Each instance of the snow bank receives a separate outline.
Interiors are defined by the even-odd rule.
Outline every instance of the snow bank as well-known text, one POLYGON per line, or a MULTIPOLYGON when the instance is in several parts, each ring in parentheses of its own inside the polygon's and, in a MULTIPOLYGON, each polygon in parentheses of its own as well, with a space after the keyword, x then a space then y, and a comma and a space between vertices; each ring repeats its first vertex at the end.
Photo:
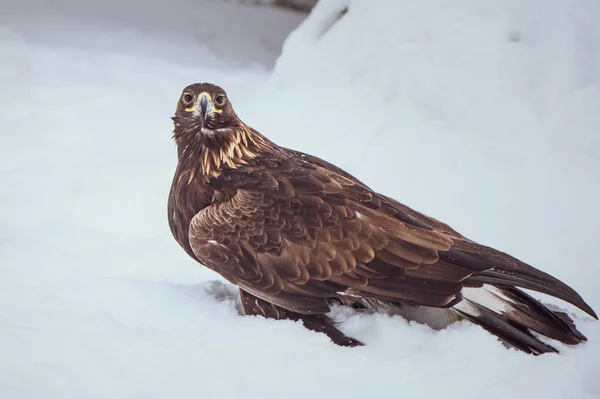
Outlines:
MULTIPOLYGON (((239 65, 269 65, 262 42, 205 36, 199 42, 180 40, 190 23, 178 25, 172 10, 197 10, 183 3, 163 13, 157 2, 144 3, 147 15, 124 3, 121 19, 98 2, 89 7, 70 5, 44 18, 34 16, 27 7, 0 15, 0 294, 0 398, 42 398, 253 398, 360 397, 383 396, 470 398, 592 398, 600 395, 600 328, 597 322, 577 320, 590 342, 579 348, 563 348, 560 356, 531 357, 506 349, 482 329, 461 322, 441 332, 385 315, 360 316, 337 308, 344 331, 369 345, 353 349, 335 347, 323 335, 311 333, 298 324, 239 316, 236 290, 188 258, 171 238, 166 221, 166 198, 175 162, 171 117, 180 89, 194 81, 212 81, 226 88, 241 117, 279 143, 319 155, 349 170, 374 188, 449 223, 468 236, 510 252, 572 284, 598 311, 600 298, 595 286, 600 274, 595 264, 600 178, 598 132, 598 10, 593 2, 573 2, 567 7, 537 3, 458 1, 451 6, 429 1, 323 1, 288 40, 271 79, 262 68, 239 69, 239 65), (149 32, 152 21, 162 21, 172 29, 149 32), (204 43, 208 41, 224 50, 220 57, 204 43), (344 5, 350 8, 338 23, 333 23, 344 5)), ((267 15, 252 17, 228 4, 204 19, 234 21, 239 26, 267 25, 267 15)))

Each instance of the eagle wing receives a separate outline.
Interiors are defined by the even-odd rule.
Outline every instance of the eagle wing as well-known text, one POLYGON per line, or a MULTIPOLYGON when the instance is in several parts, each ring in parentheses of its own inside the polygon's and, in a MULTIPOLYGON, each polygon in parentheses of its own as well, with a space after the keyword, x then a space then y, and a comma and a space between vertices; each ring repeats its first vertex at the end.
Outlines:
POLYGON ((302 314, 321 314, 329 311, 329 300, 339 295, 349 294, 391 302, 438 307, 450 307, 462 300, 461 290, 465 286, 480 286, 487 282, 535 289, 561 298, 581 307, 588 307, 575 292, 558 280, 503 253, 470 241, 446 225, 419 213, 389 198, 374 192, 352 176, 320 159, 284 149, 255 159, 251 164, 235 169, 227 169, 209 181, 218 196, 218 201, 199 212, 192 220, 189 230, 189 239, 192 250, 201 262, 244 290, 277 306, 302 314))

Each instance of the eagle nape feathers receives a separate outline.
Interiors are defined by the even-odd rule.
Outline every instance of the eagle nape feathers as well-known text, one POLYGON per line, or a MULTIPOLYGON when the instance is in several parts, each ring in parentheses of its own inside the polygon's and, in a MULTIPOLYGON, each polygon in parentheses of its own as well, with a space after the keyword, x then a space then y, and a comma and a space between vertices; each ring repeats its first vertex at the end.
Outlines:
POLYGON ((572 346, 587 341, 566 313, 551 309, 521 289, 533 290, 566 301, 597 319, 595 312, 573 289, 557 279, 507 254, 468 239, 446 225, 373 190, 343 170, 319 158, 278 146, 242 121, 235 113, 225 91, 214 84, 198 83, 186 87, 178 100, 173 122, 178 161, 168 200, 168 219, 173 236, 188 255, 238 287, 246 314, 302 321, 307 328, 326 334, 336 345, 359 346, 361 342, 342 333, 328 315, 334 304, 370 311, 386 310, 440 329, 457 320, 466 319, 494 334, 507 345, 532 354, 559 351, 538 337, 543 336, 572 346))

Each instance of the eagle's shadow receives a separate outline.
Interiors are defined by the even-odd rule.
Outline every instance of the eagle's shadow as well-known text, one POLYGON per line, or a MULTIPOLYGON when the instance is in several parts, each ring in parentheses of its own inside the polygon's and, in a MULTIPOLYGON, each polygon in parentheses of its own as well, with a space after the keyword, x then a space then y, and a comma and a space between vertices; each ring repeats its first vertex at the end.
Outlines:
POLYGON ((235 285, 219 280, 213 280, 185 287, 189 294, 193 297, 201 296, 205 298, 207 297, 214 300, 218 303, 222 303, 233 308, 238 315, 243 316, 247 316, 242 305, 239 290, 235 285))

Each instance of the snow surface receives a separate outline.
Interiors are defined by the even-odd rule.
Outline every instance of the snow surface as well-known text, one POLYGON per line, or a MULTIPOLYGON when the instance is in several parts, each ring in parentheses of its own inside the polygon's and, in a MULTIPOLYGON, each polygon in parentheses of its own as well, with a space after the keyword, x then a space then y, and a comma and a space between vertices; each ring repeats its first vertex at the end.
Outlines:
POLYGON ((352 349, 336 347, 325 336, 309 332, 297 323, 240 316, 235 289, 189 259, 171 238, 166 219, 166 199, 175 163, 171 116, 182 88, 191 82, 210 81, 225 87, 240 117, 278 143, 318 155, 348 170, 377 190, 448 223, 467 236, 510 253, 566 281, 598 311, 600 272, 596 259, 600 217, 600 7, 595 0, 565 2, 460 0, 450 3, 428 0, 323 1, 289 38, 271 76, 269 70, 286 35, 300 23, 302 15, 264 9, 188 0, 172 2, 81 2, 77 1, 4 3, 0 20, 0 391, 0 398, 302 398, 309 397, 592 398, 600 397, 600 324, 559 301, 544 299, 576 313, 578 326, 591 341, 576 348, 560 347, 562 354, 534 357, 506 349, 483 329, 461 322, 441 331, 382 315, 363 316, 337 309, 344 331, 369 345, 352 349), (340 11, 349 4, 349 11, 335 24, 340 11))

